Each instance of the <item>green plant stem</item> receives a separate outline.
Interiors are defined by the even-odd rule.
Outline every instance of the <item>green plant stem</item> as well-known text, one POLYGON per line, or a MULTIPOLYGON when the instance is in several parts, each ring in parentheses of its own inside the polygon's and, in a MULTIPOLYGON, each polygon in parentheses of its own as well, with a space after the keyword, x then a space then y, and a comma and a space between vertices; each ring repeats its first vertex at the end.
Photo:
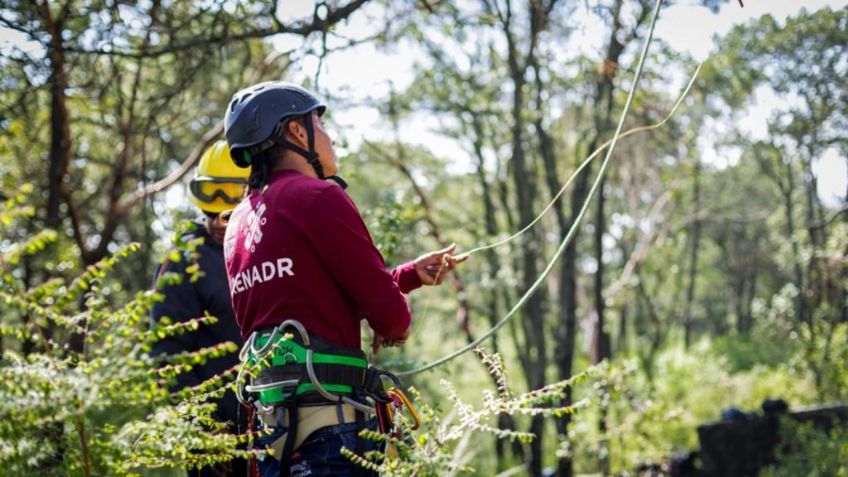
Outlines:
POLYGON ((92 475, 91 470, 91 463, 89 450, 85 430, 85 424, 82 418, 77 419, 75 426, 80 443, 83 459, 83 464, 84 476, 89 477, 92 475))

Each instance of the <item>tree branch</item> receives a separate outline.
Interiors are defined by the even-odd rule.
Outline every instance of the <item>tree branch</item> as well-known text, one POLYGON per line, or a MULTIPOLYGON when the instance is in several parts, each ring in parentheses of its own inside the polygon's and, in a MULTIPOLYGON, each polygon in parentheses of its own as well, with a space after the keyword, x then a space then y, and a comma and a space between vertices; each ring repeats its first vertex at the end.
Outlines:
POLYGON ((73 237, 80 251, 82 261, 85 263, 90 263, 90 253, 86 244, 86 240, 82 233, 82 222, 79 210, 70 193, 67 189, 67 185, 63 183, 60 192, 68 208, 68 214, 71 220, 73 237))
POLYGON ((821 222, 808 225, 808 227, 812 229, 816 229, 823 228, 831 224, 841 214, 848 211, 848 205, 844 205, 843 207, 839 209, 834 212, 826 219, 821 222))
POLYGON ((5 28, 12 30, 17 31, 26 35, 31 39, 35 40, 35 36, 32 31, 28 30, 6 18, 0 15, 0 24, 5 28))
POLYGON ((613 298, 617 293, 621 291, 630 280, 637 268, 644 259, 651 243, 656 235, 658 230, 655 226, 659 223, 659 215, 671 199, 671 193, 667 190, 653 205, 648 215, 648 219, 652 226, 648 231, 644 233, 637 245, 625 264, 622 272, 618 279, 605 290, 602 297, 606 300, 613 298))
MULTIPOLYGON (((136 69, 133 79, 132 88, 126 118, 121 120, 121 133, 124 143, 122 150, 112 170, 112 177, 109 189, 109 207, 104 227, 100 235, 100 241, 93 253, 96 259, 106 254, 108 245, 111 241, 120 219, 123 215, 118 210, 126 176, 133 150, 133 133, 135 129, 136 115, 136 106, 141 85, 143 65, 143 58, 139 57, 136 62, 136 69)), ((148 27, 141 45, 141 52, 145 51, 149 47, 152 28, 156 20, 156 13, 158 9, 158 2, 154 2, 151 12, 151 22, 148 27)), ((119 115, 124 115, 119 110, 119 115)))
POLYGON ((143 51, 128 51, 93 49, 74 47, 67 48, 68 51, 80 54, 88 54, 134 58, 152 58, 200 47, 206 47, 233 42, 270 37, 279 34, 293 34, 305 37, 316 31, 324 31, 337 23, 346 19, 355 11, 369 0, 352 0, 347 4, 335 9, 328 8, 328 15, 324 18, 312 17, 310 22, 301 22, 288 26, 280 24, 276 21, 274 27, 258 29, 235 34, 225 31, 207 37, 201 36, 179 43, 167 45, 160 48, 143 51))
MULTIPOLYGON (((399 153, 400 157, 395 158, 381 152, 378 146, 364 139, 363 143, 381 156, 384 160, 398 169, 409 181, 422 206, 424 219, 428 225, 432 236, 441 247, 445 247, 449 244, 444 238, 438 225, 432 215, 429 201, 426 194, 415 179, 411 171, 406 165, 402 155, 402 146, 398 144, 399 153)), ((457 310, 456 317, 458 323, 468 342, 473 342, 474 338, 470 330, 469 322, 470 310, 470 305, 467 301, 464 284, 455 271, 451 276, 451 283, 459 298, 460 305, 457 310)))
MULTIPOLYGON (((119 216, 123 216, 132 208, 143 200, 162 191, 181 179, 195 164, 203 153, 221 134, 224 128, 224 122, 220 121, 203 135, 198 143, 189 154, 186 159, 180 166, 165 177, 141 189, 137 190, 117 206, 116 212, 119 216)), ((286 56, 289 52, 276 52, 267 56, 251 82, 254 83, 259 81, 273 64, 282 56, 286 56)))

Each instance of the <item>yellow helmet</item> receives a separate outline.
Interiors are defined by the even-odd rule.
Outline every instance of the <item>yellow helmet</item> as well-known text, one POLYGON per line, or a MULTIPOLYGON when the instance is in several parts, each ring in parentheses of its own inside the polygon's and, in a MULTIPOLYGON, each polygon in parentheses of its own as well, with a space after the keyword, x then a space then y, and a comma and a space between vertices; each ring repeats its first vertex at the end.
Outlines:
POLYGON ((190 183, 190 197, 193 203, 206 213, 217 214, 234 208, 244 196, 250 169, 237 167, 230 156, 229 147, 225 141, 217 141, 204 152, 196 168, 194 177, 190 183))

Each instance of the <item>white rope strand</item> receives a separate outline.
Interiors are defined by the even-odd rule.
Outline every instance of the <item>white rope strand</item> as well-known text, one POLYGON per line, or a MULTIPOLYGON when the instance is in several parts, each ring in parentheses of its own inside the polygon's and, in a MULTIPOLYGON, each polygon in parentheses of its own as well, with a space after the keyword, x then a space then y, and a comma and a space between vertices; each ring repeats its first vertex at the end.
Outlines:
MULTIPOLYGON (((506 315, 488 331, 467 345, 445 356, 425 365, 406 371, 395 373, 400 377, 413 375, 434 368, 471 350, 490 337, 504 325, 528 300, 547 277, 572 240, 605 173, 614 152, 616 143, 619 138, 637 88, 653 35, 662 2, 662 0, 657 0, 653 14, 650 29, 642 51, 633 82, 615 132, 604 160, 601 165, 597 176, 582 206, 571 227, 553 256, 540 275, 506 315)), ((527 227, 514 236, 524 233, 527 227)), ((544 210, 547 211, 551 207, 552 203, 544 210)), ((537 218, 531 225, 539 220, 537 218)), ((562 189, 557 196, 562 194, 562 189)), ((589 160, 583 163, 588 164, 589 160)))

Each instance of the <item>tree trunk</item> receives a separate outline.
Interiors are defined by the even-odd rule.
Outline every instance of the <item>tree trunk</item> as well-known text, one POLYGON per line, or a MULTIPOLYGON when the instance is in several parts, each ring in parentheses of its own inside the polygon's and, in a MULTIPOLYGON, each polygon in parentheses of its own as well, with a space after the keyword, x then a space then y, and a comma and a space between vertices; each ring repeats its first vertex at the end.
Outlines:
MULTIPOLYGON (((513 102, 513 178, 516 188, 518 212, 520 220, 520 227, 524 227, 532 221, 534 214, 532 205, 533 185, 526 165, 522 131, 524 127, 523 112, 523 93, 524 81, 522 73, 512 77, 515 90, 513 102)), ((534 294, 527 302, 523 316, 528 345, 527 353, 530 359, 530 369, 525 370, 530 389, 537 389, 545 384, 546 357, 544 323, 540 295, 534 294)), ((521 257, 522 279, 522 288, 526 290, 530 288, 538 275, 538 253, 536 235, 532 229, 526 233, 521 257)), ((542 417, 533 418, 530 431, 537 437, 532 441, 529 465, 530 474, 534 477, 540 477, 542 468, 542 452, 543 434, 542 417)))
MULTIPOLYGON (((512 118, 512 153, 511 170, 516 190, 519 226, 523 227, 530 223, 535 216, 532 199, 535 195, 535 181, 528 166, 523 134, 525 126, 524 111, 524 97, 528 67, 535 62, 535 45, 539 34, 546 22, 546 16, 540 3, 530 1, 530 32, 529 45, 526 55, 519 54, 511 28, 512 16, 511 7, 507 4, 506 16, 502 17, 508 50, 508 63, 513 90, 512 118)), ((526 338, 526 358, 525 375, 529 389, 537 389, 544 386, 547 363, 546 340, 542 299, 544 290, 540 290, 527 300, 521 322, 526 338)), ((528 290, 538 276, 539 243, 536 232, 531 229, 525 235, 521 254, 522 288, 528 290)), ((542 469, 544 434, 543 416, 534 416, 531 422, 530 432, 536 435, 530 445, 530 458, 527 462, 528 472, 532 477, 541 477, 542 469)))
POLYGON ((628 334, 628 322, 629 306, 626 304, 622 304, 619 313, 618 334, 616 342, 616 353, 626 353, 628 348, 627 336, 628 334))
POLYGON ((807 286, 805 280, 801 260, 801 254, 799 244, 795 233, 796 229, 795 220, 795 206, 793 198, 794 184, 794 176, 790 162, 780 158, 785 166, 786 176, 786 182, 785 186, 781 186, 781 190, 783 198, 786 215, 786 230, 787 238, 790 240, 793 258, 793 266, 795 278, 795 284, 798 290, 798 296, 796 302, 796 306, 799 320, 804 323, 809 322, 807 302, 805 295, 807 286))
MULTIPOLYGON (((476 170, 481 187, 485 215, 485 228, 487 236, 496 237, 498 230, 495 213, 495 207, 491 187, 486 178, 485 163, 482 140, 483 136, 483 129, 479 116, 473 115, 472 124, 475 139, 473 145, 478 162, 476 170)), ((499 303, 499 293, 496 285, 487 300, 487 305, 490 325, 494 326, 501 315, 499 303)), ((496 276, 500 267, 496 252, 492 249, 487 249, 485 254, 492 282, 497 283, 496 276)), ((495 450, 498 461, 497 468, 499 472, 506 469, 505 450, 506 443, 504 439, 495 439, 495 450)), ((504 430, 516 430, 515 423, 511 415, 503 413, 498 416, 498 428, 504 430)), ((524 448, 518 440, 510 440, 512 453, 519 461, 523 461, 525 457, 524 448)), ((493 350, 498 353, 497 333, 492 336, 493 350)))
MULTIPOLYGON (((603 238, 605 231, 605 192, 606 176, 599 183, 594 236, 594 249, 597 266, 594 282, 595 286, 594 295, 596 316, 595 329, 593 335, 593 353, 592 360, 593 364, 598 364, 607 359, 611 358, 610 337, 605 325, 604 280, 604 265, 603 238)), ((606 436, 607 432, 607 407, 601 399, 598 426, 600 437, 600 450, 598 458, 600 472, 605 476, 610 475, 609 460, 609 442, 606 436)))
MULTIPOLYGON (((573 239, 564 252, 561 274, 560 300, 564 309, 562 314, 563 318, 558 335, 560 346, 564 349, 557 348, 557 364, 560 380, 572 377, 574 345, 577 317, 576 277, 577 245, 580 231, 576 229, 573 239)), ((623 0, 617 0, 613 8, 613 23, 608 40, 608 46, 601 73, 595 83, 594 110, 595 133, 587 148, 588 153, 593 152, 609 127, 613 104, 613 80, 618 61, 625 46, 618 39, 621 28, 620 16, 623 0)), ((571 195, 571 213, 566 230, 571 228, 588 193, 589 178, 593 170, 591 166, 585 169, 577 179, 571 195)), ((572 477, 573 471, 571 457, 566 456, 559 459, 557 470, 559 477, 572 477)), ((563 436, 567 435, 571 416, 563 416, 558 423, 558 432, 563 436)), ((571 393, 569 389, 564 405, 571 405, 571 393)), ((599 335, 600 329, 596 329, 594 334, 599 335)), ((639 28, 639 21, 634 28, 639 28)), ((601 286, 600 293, 604 292, 601 286)))
POLYGON ((594 249, 597 265, 594 283, 594 295, 596 315, 595 330, 593 337, 594 342, 592 348, 594 352, 592 357, 593 365, 611 357, 610 337, 605 325, 605 305, 603 293, 604 287, 603 237, 605 232, 605 190, 606 178, 602 178, 598 190, 598 201, 596 211, 596 217, 594 233, 594 249))
POLYGON ((693 179, 693 208, 694 219, 691 224, 690 235, 689 273, 684 316, 684 344, 687 350, 691 344, 692 336, 692 328, 694 320, 692 314, 697 276, 697 265, 700 241, 701 229, 701 222, 698 214, 700 214, 700 182, 701 164, 697 154, 694 158, 693 179))
POLYGON ((62 34, 61 18, 54 21, 47 1, 40 6, 43 21, 50 37, 48 48, 48 57, 50 61, 51 72, 50 77, 50 147, 48 155, 48 194, 45 219, 46 226, 55 229, 59 227, 61 221, 59 213, 64 191, 64 179, 70 162, 71 152, 70 120, 66 100, 66 92, 68 84, 64 46, 62 34))

